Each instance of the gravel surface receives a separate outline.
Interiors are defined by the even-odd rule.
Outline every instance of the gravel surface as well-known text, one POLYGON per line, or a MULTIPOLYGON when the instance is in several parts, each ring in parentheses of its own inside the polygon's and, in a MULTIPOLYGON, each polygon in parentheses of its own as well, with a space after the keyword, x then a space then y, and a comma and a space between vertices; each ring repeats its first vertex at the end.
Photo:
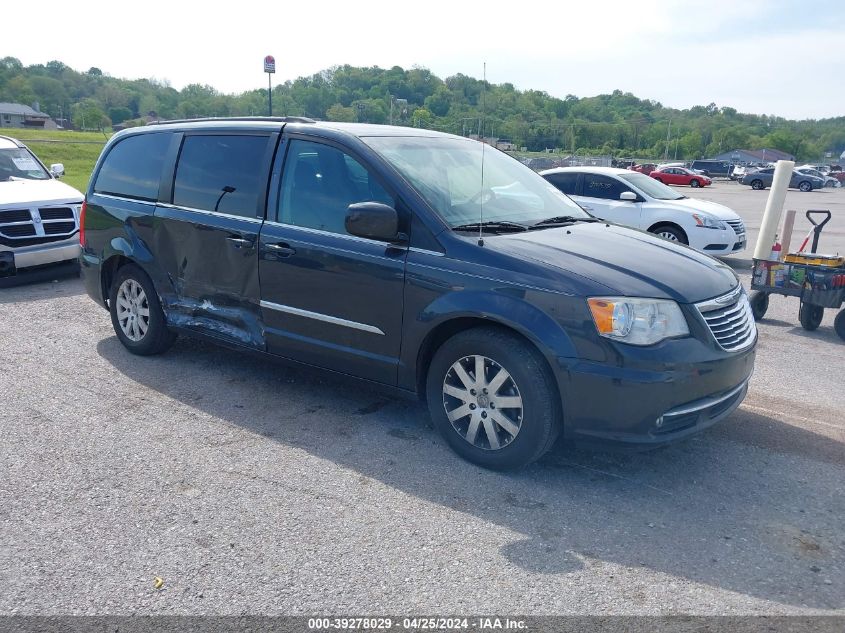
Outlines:
MULTIPOLYGON (((726 614, 845 613, 845 415, 843 343, 832 331, 832 309, 817 332, 807 334, 798 326, 796 301, 774 297, 761 329, 757 368, 747 400, 729 419, 689 441, 644 454, 590 452, 558 446, 539 463, 512 475, 487 472, 458 459, 432 429, 424 408, 182 337, 164 357, 140 358, 127 353, 114 336, 107 314, 86 296, 78 279, 0 290, 0 583, 0 614, 309 614, 313 613, 726 614)), ((764 205, 765 193, 735 190, 734 202, 750 195, 764 205)), ((699 195, 726 195, 729 182, 699 195)), ((796 196, 832 196, 845 201, 842 190, 796 196)), ((735 204, 753 227, 753 211, 735 204)), ((748 284, 743 260, 732 260, 748 284)))

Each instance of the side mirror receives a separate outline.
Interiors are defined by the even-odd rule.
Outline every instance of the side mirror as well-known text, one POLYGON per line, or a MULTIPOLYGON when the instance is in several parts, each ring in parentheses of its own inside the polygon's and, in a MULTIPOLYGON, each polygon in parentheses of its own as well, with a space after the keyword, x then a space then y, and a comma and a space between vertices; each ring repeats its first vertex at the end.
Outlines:
POLYGON ((634 192, 630 191, 625 191, 620 194, 619 200, 626 201, 634 202, 637 200, 637 196, 634 192))
POLYGON ((59 178, 65 175, 65 169, 63 164, 58 163, 50 165, 50 172, 55 178, 59 178))
POLYGON ((395 209, 383 203, 369 201, 348 205, 345 221, 345 228, 348 233, 355 236, 376 240, 390 242, 397 241, 401 237, 398 230, 398 215, 395 209))

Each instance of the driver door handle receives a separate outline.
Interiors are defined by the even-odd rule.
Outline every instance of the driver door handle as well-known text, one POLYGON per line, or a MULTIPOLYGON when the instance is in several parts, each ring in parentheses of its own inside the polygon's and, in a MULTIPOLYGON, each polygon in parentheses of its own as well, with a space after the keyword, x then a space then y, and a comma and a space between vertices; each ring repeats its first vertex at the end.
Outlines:
POLYGON ((266 248, 279 256, 283 257, 287 257, 292 255, 296 253, 296 250, 285 243, 270 243, 266 244, 266 248))

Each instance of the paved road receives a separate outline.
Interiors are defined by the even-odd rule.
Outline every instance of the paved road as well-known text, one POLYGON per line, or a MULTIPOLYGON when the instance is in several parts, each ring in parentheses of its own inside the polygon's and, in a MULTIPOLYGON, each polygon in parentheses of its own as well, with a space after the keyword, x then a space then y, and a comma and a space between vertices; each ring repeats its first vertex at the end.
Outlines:
POLYGON ((112 332, 108 316, 84 295, 78 279, 0 290, 0 583, 0 614, 211 613, 604 613, 845 613, 845 416, 843 344, 833 333, 830 313, 819 331, 807 334, 797 326, 797 304, 775 297, 761 331, 757 369, 747 401, 731 418, 693 440, 650 453, 633 455, 579 451, 559 445, 539 463, 515 475, 488 472, 456 459, 432 428, 421 404, 397 401, 183 338, 162 358, 137 358, 124 351, 112 332), (162 590, 152 588, 155 575, 165 579, 162 590))

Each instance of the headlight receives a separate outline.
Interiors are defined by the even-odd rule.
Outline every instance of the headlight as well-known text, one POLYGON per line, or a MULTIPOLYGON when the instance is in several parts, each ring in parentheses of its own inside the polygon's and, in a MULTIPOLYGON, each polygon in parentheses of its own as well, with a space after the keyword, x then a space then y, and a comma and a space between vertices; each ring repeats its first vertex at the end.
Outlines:
POLYGON ((689 335, 687 323, 677 303, 669 300, 621 297, 596 297, 587 299, 597 330, 602 336, 634 345, 650 345, 669 338, 689 335))
POLYGON ((692 216, 696 222, 697 226, 704 228, 725 230, 728 227, 721 221, 708 215, 700 214, 693 214, 692 216))

